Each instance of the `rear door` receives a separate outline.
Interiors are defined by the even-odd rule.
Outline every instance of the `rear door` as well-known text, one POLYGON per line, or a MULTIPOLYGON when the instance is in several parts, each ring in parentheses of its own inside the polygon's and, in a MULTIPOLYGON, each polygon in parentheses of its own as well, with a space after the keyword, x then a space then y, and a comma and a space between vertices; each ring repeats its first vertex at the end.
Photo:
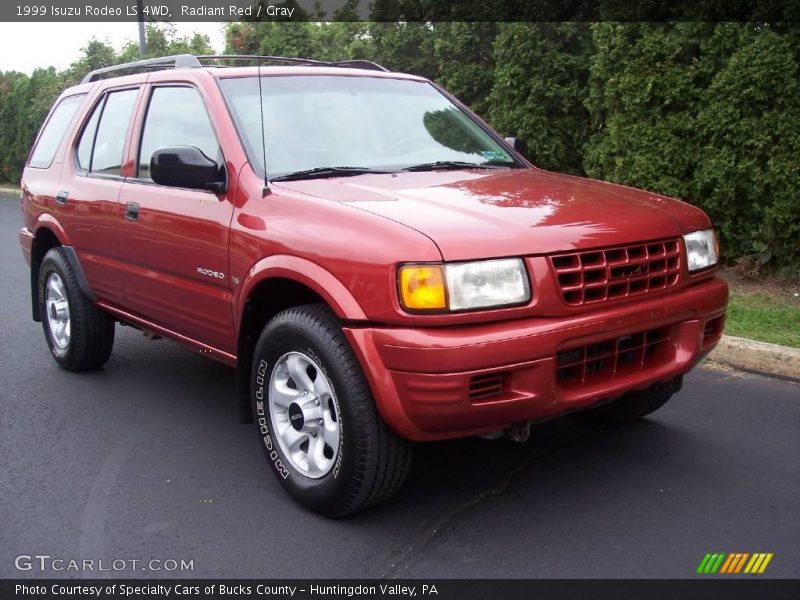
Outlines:
POLYGON ((166 83, 149 85, 143 107, 144 115, 134 143, 136 162, 134 177, 127 179, 121 190, 120 205, 124 213, 119 231, 120 249, 126 261, 125 278, 126 308, 161 326, 232 354, 235 349, 231 305, 231 289, 228 273, 228 239, 233 207, 226 194, 218 195, 210 191, 161 186, 153 182, 149 174, 150 159, 157 148, 169 146, 194 146, 221 165, 224 161, 217 135, 198 88, 187 84, 166 83))
POLYGON ((82 267, 92 289, 99 298, 118 302, 122 301, 122 274, 117 233, 119 226, 119 212, 118 199, 123 183, 123 162, 131 131, 131 121, 140 95, 140 85, 107 90, 97 97, 79 127, 65 159, 65 166, 56 201, 57 216, 76 251, 82 267))

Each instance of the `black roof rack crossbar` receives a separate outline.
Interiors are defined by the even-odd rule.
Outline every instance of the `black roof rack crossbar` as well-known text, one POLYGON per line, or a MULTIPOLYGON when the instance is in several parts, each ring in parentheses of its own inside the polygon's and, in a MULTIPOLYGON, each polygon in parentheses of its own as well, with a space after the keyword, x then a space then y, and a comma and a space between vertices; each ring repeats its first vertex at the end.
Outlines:
POLYGON ((184 68, 198 68, 204 66, 202 61, 254 61, 259 60, 273 63, 308 66, 320 66, 365 69, 387 72, 386 68, 374 62, 360 59, 337 61, 325 61, 296 57, 263 56, 253 55, 198 55, 183 54, 135 61, 92 70, 84 77, 81 83, 87 83, 99 80, 104 75, 115 73, 120 75, 127 71, 147 71, 184 68))
POLYGON ((267 62, 302 65, 303 66, 320 66, 364 69, 388 72, 388 69, 372 61, 358 59, 354 60, 332 61, 323 61, 299 57, 288 57, 264 55, 199 55, 195 57, 200 61, 210 60, 245 61, 254 61, 259 60, 267 62))
POLYGON ((81 83, 88 83, 101 79, 102 75, 126 71, 143 70, 155 70, 173 68, 197 68, 203 66, 196 57, 189 54, 182 54, 137 61, 110 66, 93 70, 84 77, 81 83))

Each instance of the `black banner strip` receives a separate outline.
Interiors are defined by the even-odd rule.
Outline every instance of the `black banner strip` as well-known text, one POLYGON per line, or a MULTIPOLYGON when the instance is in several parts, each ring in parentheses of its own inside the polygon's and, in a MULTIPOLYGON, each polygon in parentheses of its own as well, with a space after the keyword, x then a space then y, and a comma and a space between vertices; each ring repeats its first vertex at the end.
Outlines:
POLYGON ((141 13, 135 0, 4 0, 0 5, 0 21, 21 22, 87 22, 137 21, 140 17, 149 22, 173 21, 218 22, 246 20, 298 22, 339 20, 344 21, 364 20, 380 22, 461 22, 642 21, 654 22, 675 21, 727 21, 750 22, 800 21, 800 4, 794 0, 641 0, 637 2, 629 0, 497 0, 493 2, 482 0, 443 1, 439 0, 361 0, 355 4, 343 0, 144 0, 141 13))
POLYGON ((22 599, 49 600, 83 600, 89 598, 108 600, 127 598, 162 600, 167 599, 224 600, 336 600, 353 598, 463 600, 482 600, 489 598, 512 600, 548 599, 571 600, 679 599, 684 600, 719 598, 727 600, 750 600, 754 598, 768 598, 772 600, 796 600, 800 595, 800 580, 778 580, 755 577, 725 577, 701 578, 677 580, 346 580, 171 580, 167 579, 141 580, 82 579, 46 580, 0 580, 0 596, 1 600, 22 599))

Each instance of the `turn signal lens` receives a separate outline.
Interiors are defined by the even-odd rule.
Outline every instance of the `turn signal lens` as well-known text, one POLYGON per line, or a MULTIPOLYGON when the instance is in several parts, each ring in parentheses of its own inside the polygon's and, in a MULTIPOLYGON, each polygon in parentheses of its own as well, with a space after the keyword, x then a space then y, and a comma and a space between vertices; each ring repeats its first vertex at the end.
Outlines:
POLYGON ((399 276, 400 298, 404 308, 412 310, 426 310, 445 309, 447 305, 443 268, 439 265, 405 265, 400 268, 399 276))

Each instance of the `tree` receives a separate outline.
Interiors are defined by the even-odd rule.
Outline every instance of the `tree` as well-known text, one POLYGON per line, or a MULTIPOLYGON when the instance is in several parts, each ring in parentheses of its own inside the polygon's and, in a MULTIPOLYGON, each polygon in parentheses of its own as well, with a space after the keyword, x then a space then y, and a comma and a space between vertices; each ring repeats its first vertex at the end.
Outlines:
POLYGON ((62 74, 65 86, 74 84, 79 82, 88 71, 109 66, 116 64, 119 60, 112 46, 100 41, 93 37, 82 50, 83 55, 69 66, 62 74))
POLYGON ((23 141, 26 136, 20 130, 20 125, 26 121, 20 114, 29 99, 30 78, 25 74, 14 72, 0 73, 0 147, 4 148, 0 156, 0 179, 14 182, 18 181, 28 149, 23 141))
POLYGON ((337 60, 358 59, 373 60, 372 51, 372 41, 369 36, 368 25, 362 22, 352 21, 348 22, 324 22, 318 24, 319 29, 317 33, 319 52, 314 58, 333 61, 337 60))
MULTIPOLYGON (((162 26, 146 25, 146 50, 145 59, 178 54, 192 54, 196 55, 213 54, 214 52, 207 35, 195 33, 190 37, 177 35, 174 25, 168 24, 162 26)), ((140 59, 139 41, 126 44, 115 60, 115 63, 133 62, 140 59)))
POLYGON ((259 53, 263 55, 312 58, 321 54, 321 48, 319 44, 319 24, 312 22, 268 22, 257 25, 261 36, 259 48, 259 53))
POLYGON ((432 59, 435 36, 435 30, 432 24, 424 22, 374 23, 369 24, 369 35, 372 41, 373 60, 394 71, 405 72, 419 75, 435 80, 440 74, 438 67, 432 59))
POLYGON ((589 125, 589 113, 585 105, 592 46, 588 26, 583 23, 509 23, 494 42, 494 61, 496 65, 492 90, 488 100, 488 116, 492 124, 505 134, 525 138, 528 143, 528 158, 543 168, 574 173, 582 173, 583 147, 588 137, 589 125))
POLYGON ((488 98, 494 84, 495 71, 494 42, 500 31, 501 24, 493 23, 444 22, 435 24, 433 48, 433 55, 438 73, 437 82, 484 117, 488 116, 490 105, 488 98))
POLYGON ((260 41, 258 37, 255 25, 249 22, 235 22, 225 25, 225 43, 224 54, 244 54, 249 55, 258 54, 259 50, 260 41))
POLYGON ((635 24, 597 23, 592 26, 594 47, 587 105, 592 115, 592 136, 585 152, 584 167, 590 176, 603 178, 681 198, 689 197, 692 175, 697 158, 695 122, 701 90, 708 83, 709 71, 702 63, 702 42, 713 32, 714 23, 635 24))
POLYGON ((796 36, 781 35, 770 28, 756 28, 734 24, 721 24, 708 44, 714 51, 721 45, 731 52, 725 65, 715 74, 709 86, 702 91, 696 123, 699 150, 692 180, 692 199, 700 204, 710 213, 722 236, 723 247, 730 256, 757 255, 762 264, 771 261, 783 267, 800 264, 800 110, 800 43, 796 36), (727 42, 735 37, 739 41, 732 49, 727 42))
POLYGON ((631 24, 599 23, 592 26, 594 46, 587 104, 592 118, 592 134, 584 154, 584 166, 589 175, 686 199, 708 211, 720 235, 725 255, 730 259, 753 254, 763 263, 771 261, 777 266, 800 264, 800 219, 800 161, 800 45, 796 24, 690 23, 631 24))

